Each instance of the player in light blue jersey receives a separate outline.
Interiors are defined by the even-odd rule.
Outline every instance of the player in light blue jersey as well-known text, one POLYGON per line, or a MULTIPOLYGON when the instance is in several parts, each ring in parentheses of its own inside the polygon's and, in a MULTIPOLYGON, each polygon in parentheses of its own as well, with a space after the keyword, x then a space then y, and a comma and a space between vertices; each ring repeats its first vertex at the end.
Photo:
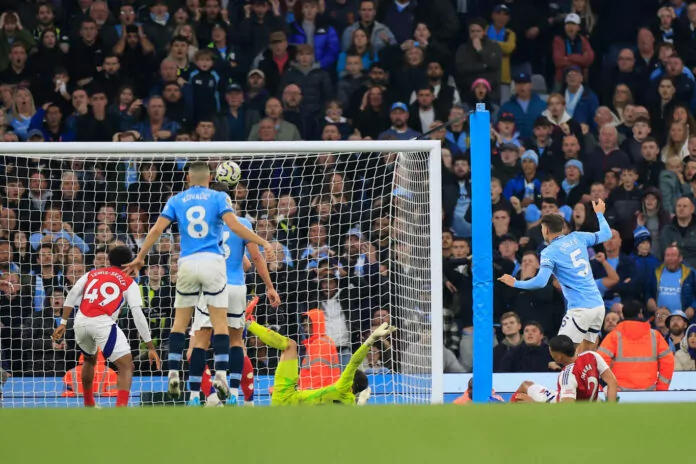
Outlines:
MULTIPOLYGON (((194 308, 202 294, 206 301, 214 331, 213 348, 215 355, 215 378, 213 383, 221 399, 228 397, 227 371, 229 359, 229 335, 227 325, 227 276, 222 243, 223 223, 241 238, 270 250, 268 242, 240 223, 234 214, 229 196, 210 189, 210 170, 206 162, 192 162, 188 171, 189 188, 169 199, 156 223, 150 230, 135 260, 124 267, 130 273, 137 272, 144 264, 145 257, 164 231, 174 222, 178 222, 181 239, 181 251, 176 285, 175 316, 169 339, 169 395, 178 398, 181 394, 179 375, 185 342, 185 331, 190 323, 194 308)), ((268 260, 273 257, 267 253, 268 260)))
POLYGON ((548 245, 541 253, 539 272, 533 279, 525 281, 519 281, 507 274, 497 279, 509 286, 525 290, 539 289, 545 287, 552 274, 556 276, 567 304, 567 310, 558 335, 568 335, 578 347, 578 353, 596 349, 596 344, 605 314, 604 302, 592 275, 587 248, 603 243, 611 238, 612 232, 604 216, 605 204, 601 199, 592 204, 597 215, 600 227, 597 233, 575 232, 563 235, 564 220, 561 216, 552 214, 542 217, 541 230, 545 241, 548 245))
MULTIPOLYGON (((271 307, 276 308, 280 305, 281 299, 275 290, 264 258, 257 244, 241 238, 227 227, 223 226, 222 241, 227 270, 227 292, 228 298, 227 317, 230 339, 229 360, 230 382, 230 396, 227 404, 236 403, 244 362, 244 350, 243 331, 245 323, 245 315, 247 291, 245 281, 246 275, 244 262, 247 249, 255 268, 265 284, 267 300, 271 307)), ((209 313, 204 303, 196 307, 194 321, 192 329, 193 337, 190 359, 190 374, 189 379, 191 398, 189 404, 194 405, 199 404, 201 380, 205 369, 206 352, 209 348, 211 327, 209 313)), ((214 183, 210 188, 229 196, 229 189, 226 184, 214 183)), ((238 217, 239 222, 251 231, 252 223, 245 218, 238 217)))

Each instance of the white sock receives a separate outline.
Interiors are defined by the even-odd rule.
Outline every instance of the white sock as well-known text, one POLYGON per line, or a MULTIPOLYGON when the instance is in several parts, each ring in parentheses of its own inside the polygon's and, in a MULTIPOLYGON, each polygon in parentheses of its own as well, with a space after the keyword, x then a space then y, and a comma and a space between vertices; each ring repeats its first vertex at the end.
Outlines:
POLYGON ((215 375, 215 379, 217 380, 224 381, 226 384, 227 382, 227 377, 226 372, 216 372, 215 375))
POLYGON ((170 370, 168 375, 169 379, 175 378, 178 379, 179 377, 179 372, 175 370, 170 370))
POLYGON ((230 388, 230 396, 235 397, 237 397, 239 394, 239 389, 237 388, 230 388))

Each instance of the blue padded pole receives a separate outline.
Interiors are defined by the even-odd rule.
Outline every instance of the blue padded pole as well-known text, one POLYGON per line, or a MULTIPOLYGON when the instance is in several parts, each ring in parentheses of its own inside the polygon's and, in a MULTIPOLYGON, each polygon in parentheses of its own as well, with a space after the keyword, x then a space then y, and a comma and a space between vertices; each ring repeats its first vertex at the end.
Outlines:
POLYGON ((474 388, 472 400, 476 403, 486 403, 491 394, 492 387, 493 345, 493 294, 492 225, 492 207, 490 199, 491 179, 491 159, 490 114, 483 104, 478 103, 470 118, 471 144, 472 220, 473 292, 473 319, 474 323, 473 356, 474 388))

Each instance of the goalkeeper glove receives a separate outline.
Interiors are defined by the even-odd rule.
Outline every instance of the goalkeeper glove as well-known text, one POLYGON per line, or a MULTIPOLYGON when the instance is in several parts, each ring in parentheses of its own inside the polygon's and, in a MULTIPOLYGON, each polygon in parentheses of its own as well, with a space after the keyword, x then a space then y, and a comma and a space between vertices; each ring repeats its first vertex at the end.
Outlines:
POLYGON ((387 336, 396 330, 396 327, 390 326, 385 322, 373 331, 369 337, 366 342, 370 347, 378 340, 382 338, 387 336))
POLYGON ((367 388, 361 391, 358 395, 356 399, 356 403, 358 406, 362 406, 366 404, 368 401, 371 395, 371 388, 368 386, 367 388))

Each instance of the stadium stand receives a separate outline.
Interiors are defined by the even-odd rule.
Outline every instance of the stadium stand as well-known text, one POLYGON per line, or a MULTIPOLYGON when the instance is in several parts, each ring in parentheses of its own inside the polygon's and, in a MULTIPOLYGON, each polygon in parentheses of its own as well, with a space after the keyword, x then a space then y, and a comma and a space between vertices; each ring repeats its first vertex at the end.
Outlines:
MULTIPOLYGON (((492 225, 496 276, 506 273, 530 280, 539 270, 538 252, 544 247, 539 225, 541 215, 556 212, 565 216, 568 231, 597 231, 591 200, 605 199, 613 238, 589 253, 603 253, 620 280, 605 287, 606 268, 594 259, 591 266, 607 308, 602 338, 622 321, 622 301, 636 298, 645 304, 645 317, 677 354, 676 370, 696 370, 696 281, 696 119, 696 3, 682 0, 210 0, 6 0, 0 18, 0 136, 3 143, 43 142, 312 140, 411 139, 448 120, 453 123, 426 136, 442 142, 443 247, 445 284, 445 372, 472 372, 471 204, 468 121, 459 119, 480 102, 492 112, 492 225)), ((0 261, 0 376, 63 375, 76 366, 78 354, 69 335, 65 344, 49 340, 67 291, 80 273, 103 264, 105 251, 112 243, 125 243, 135 251, 169 195, 181 188, 184 164, 72 165, 7 157, 1 160, 0 261), (115 174, 116 192, 100 189, 107 173, 115 174)), ((289 297, 292 281, 307 281, 314 268, 307 256, 309 227, 295 229, 279 205, 315 208, 303 200, 327 193, 325 175, 339 173, 346 186, 361 182, 349 163, 332 161, 302 178, 304 185, 288 194, 279 181, 247 198, 243 183, 237 190, 239 213, 280 243, 285 259, 273 266, 279 292, 288 304, 262 321, 300 339, 299 315, 312 308, 304 296, 289 297)), ((551 280, 545 289, 529 293, 495 283, 495 319, 499 323, 494 354, 496 372, 554 371, 545 340, 557 333, 565 310, 560 288, 551 280)), ((140 280, 155 338, 166 341, 171 312, 173 263, 161 252, 140 280)), ((342 256, 345 239, 366 237, 379 251, 385 228, 371 217, 362 219, 360 229, 329 230, 331 255, 342 256)), ((402 372, 385 343, 368 361, 378 373, 402 372)), ((273 375, 273 358, 251 342, 248 349, 258 375, 273 375)), ((374 299, 366 309, 373 325, 390 317, 388 300, 374 299)), ((337 192, 346 212, 360 198, 337 192)), ((361 286, 376 277, 367 271, 350 276, 361 286)), ((250 293, 264 294, 260 282, 250 282, 250 293)), ((163 245, 176 252, 176 236, 163 245)), ((138 373, 151 372, 145 362, 138 373)), ((378 262, 389 259, 375 252, 378 262)))

